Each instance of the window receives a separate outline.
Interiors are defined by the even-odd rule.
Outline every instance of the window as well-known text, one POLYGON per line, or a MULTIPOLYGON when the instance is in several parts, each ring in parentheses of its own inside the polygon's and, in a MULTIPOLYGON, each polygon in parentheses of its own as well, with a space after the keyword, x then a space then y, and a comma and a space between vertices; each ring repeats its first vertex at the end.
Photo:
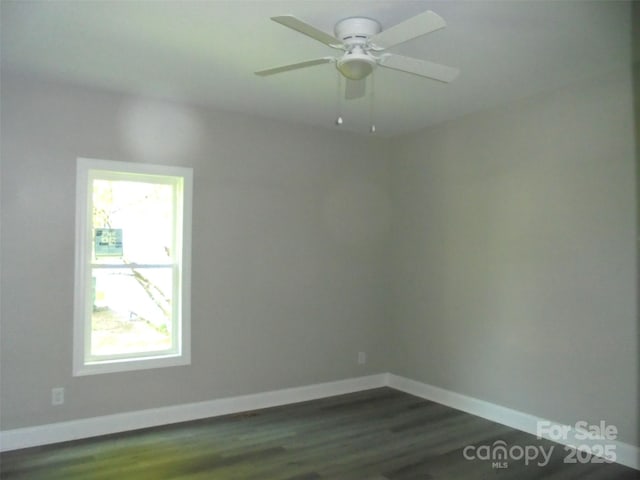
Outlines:
POLYGON ((80 158, 77 164, 75 304, 74 323, 74 375, 81 375, 189 364, 190 360, 190 250, 192 170, 187 168, 87 159, 80 158))

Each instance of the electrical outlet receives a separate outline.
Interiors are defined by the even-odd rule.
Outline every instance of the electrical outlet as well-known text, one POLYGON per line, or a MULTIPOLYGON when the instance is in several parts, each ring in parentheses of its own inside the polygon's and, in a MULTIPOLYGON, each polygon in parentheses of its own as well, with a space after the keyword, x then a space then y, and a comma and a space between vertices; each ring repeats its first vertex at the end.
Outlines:
POLYGON ((357 360, 359 365, 363 365, 366 364, 367 360, 367 357, 366 352, 358 352, 358 356, 357 360))
POLYGON ((54 406, 58 406, 64 404, 64 388, 62 387, 56 387, 58 388, 53 388, 51 391, 51 404, 54 406))

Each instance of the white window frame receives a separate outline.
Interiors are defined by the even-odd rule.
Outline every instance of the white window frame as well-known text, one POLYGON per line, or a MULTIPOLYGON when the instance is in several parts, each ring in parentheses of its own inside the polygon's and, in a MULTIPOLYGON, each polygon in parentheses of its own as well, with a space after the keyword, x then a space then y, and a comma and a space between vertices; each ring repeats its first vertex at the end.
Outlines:
POLYGON ((75 274, 73 375, 77 376, 186 365, 191 363, 190 312, 191 245, 193 172, 192 168, 83 158, 78 158, 76 174, 76 227, 75 274), (138 179, 142 181, 155 177, 163 184, 162 177, 180 177, 182 185, 181 205, 178 197, 176 212, 176 242, 181 248, 182 257, 174 259, 174 278, 179 279, 177 293, 177 298, 173 299, 178 317, 177 330, 174 334, 177 341, 170 351, 164 352, 133 353, 125 357, 97 359, 90 357, 92 286, 92 254, 93 232, 91 207, 92 203, 90 183, 94 179, 95 172, 100 172, 99 176, 128 177, 133 180, 138 179))

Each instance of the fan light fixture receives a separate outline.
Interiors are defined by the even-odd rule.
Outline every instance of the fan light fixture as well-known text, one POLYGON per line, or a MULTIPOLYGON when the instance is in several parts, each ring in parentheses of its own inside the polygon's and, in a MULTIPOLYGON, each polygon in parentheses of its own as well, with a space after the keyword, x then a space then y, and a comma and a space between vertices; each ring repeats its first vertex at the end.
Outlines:
POLYGON ((428 10, 403 21, 384 30, 379 22, 374 19, 365 17, 350 17, 342 19, 334 25, 334 36, 292 15, 270 17, 275 22, 309 37, 333 49, 345 52, 336 56, 327 56, 257 71, 255 75, 266 76, 334 62, 338 75, 338 92, 336 108, 338 114, 335 122, 338 126, 343 124, 341 77, 347 78, 344 97, 348 100, 364 97, 366 91, 365 78, 371 76, 370 109, 370 133, 375 133, 373 71, 377 66, 447 83, 455 79, 459 72, 458 69, 415 58, 385 52, 387 49, 443 28, 447 25, 440 16, 428 10))
MULTIPOLYGON (((370 75, 376 66, 407 73, 447 83, 455 79, 459 72, 457 69, 423 60, 385 52, 389 48, 445 27, 446 23, 440 16, 428 10, 382 31, 379 21, 364 17, 349 17, 339 21, 334 28, 335 37, 291 15, 270 17, 272 20, 320 42, 331 48, 345 52, 337 56, 328 56, 258 71, 255 75, 266 76, 334 62, 339 72, 350 80, 361 80, 370 75)), ((364 96, 364 89, 357 95, 348 98, 358 98, 364 96)))
POLYGON ((345 54, 344 56, 337 60, 336 66, 341 73, 347 78, 353 80, 361 80, 368 76, 373 70, 376 65, 376 59, 370 55, 366 54, 361 47, 354 47, 351 51, 345 54))

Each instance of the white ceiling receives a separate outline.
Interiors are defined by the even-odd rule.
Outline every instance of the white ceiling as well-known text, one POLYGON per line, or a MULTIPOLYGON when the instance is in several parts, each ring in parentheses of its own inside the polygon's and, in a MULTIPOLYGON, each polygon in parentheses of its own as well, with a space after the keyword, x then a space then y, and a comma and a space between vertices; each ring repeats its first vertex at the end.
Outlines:
POLYGON ((384 29, 430 8, 446 20, 448 27, 393 48, 393 52, 458 67, 462 73, 451 85, 385 69, 375 71, 375 121, 379 134, 387 136, 414 131, 464 114, 509 102, 629 64, 631 53, 631 2, 607 1, 429 1, 375 0, 341 1, 335 0, 257 1, 233 0, 187 1, 1 1, 1 44, 2 68, 54 77, 77 83, 204 104, 221 110, 245 112, 293 122, 365 133, 369 123, 369 98, 346 101, 343 107, 344 126, 336 127, 337 72, 331 63, 263 78, 252 74, 256 70, 334 54, 334 50, 269 20, 270 16, 292 14, 332 34, 334 22, 349 16, 367 16, 379 20, 384 29))

